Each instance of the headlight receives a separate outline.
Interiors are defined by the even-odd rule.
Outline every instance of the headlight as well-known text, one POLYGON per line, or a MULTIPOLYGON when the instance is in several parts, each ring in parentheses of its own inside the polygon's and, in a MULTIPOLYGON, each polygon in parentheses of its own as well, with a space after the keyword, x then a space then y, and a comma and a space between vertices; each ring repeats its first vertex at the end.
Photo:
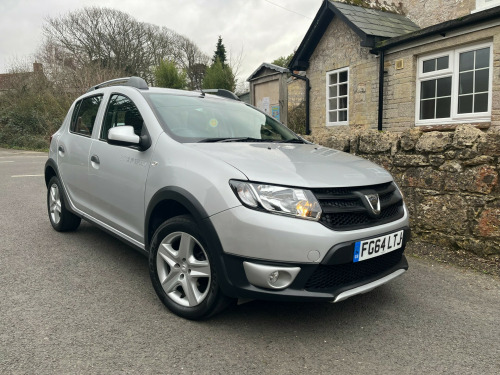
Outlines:
POLYGON ((231 180, 230 185, 241 202, 247 207, 300 218, 314 220, 319 220, 322 212, 319 204, 314 195, 309 190, 278 186, 231 180))

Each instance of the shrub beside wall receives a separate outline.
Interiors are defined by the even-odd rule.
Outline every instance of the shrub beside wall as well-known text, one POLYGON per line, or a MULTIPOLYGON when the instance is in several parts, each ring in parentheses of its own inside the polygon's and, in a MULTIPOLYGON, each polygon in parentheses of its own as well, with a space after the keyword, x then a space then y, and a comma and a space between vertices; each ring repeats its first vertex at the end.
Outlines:
POLYGON ((364 157, 384 167, 391 172, 404 194, 406 203, 409 209, 412 230, 414 236, 425 241, 453 249, 462 249, 483 257, 500 255, 500 131, 492 130, 486 133, 469 125, 463 125, 450 132, 422 132, 416 127, 401 133, 380 132, 368 129, 332 128, 317 130, 308 138, 313 142, 364 157))

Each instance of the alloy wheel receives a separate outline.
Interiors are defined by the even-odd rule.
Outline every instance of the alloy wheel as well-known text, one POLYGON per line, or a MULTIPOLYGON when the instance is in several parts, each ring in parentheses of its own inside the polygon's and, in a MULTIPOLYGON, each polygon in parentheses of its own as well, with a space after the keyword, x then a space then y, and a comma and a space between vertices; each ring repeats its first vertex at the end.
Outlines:
POLYGON ((57 225, 60 222, 61 218, 61 210, 62 212, 61 203, 61 199, 59 189, 57 185, 58 184, 52 184, 50 189, 49 202, 49 206, 50 216, 53 223, 57 225))
POLYGON ((156 259, 156 263, 159 280, 164 291, 171 300, 183 306, 190 307, 196 306, 203 302, 209 292, 211 279, 211 270, 209 260, 204 248, 196 238, 189 234, 184 232, 173 232, 166 236, 159 246, 156 259))

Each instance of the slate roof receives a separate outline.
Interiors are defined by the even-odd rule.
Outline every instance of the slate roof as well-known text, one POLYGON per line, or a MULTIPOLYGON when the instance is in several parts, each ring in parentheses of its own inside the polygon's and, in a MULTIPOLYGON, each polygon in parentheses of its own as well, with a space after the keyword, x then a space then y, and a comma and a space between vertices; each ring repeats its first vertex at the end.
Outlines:
POLYGON ((398 36, 421 29, 416 24, 404 16, 399 14, 356 6, 329 0, 330 9, 340 16, 344 16, 350 23, 361 30, 364 34, 388 38, 398 36))
POLYGON ((247 81, 249 81, 253 79, 261 69, 266 68, 277 71, 277 72, 282 73, 287 73, 290 71, 286 68, 284 68, 280 66, 275 65, 270 63, 266 63, 264 62, 248 77, 247 81))
POLYGON ((374 48, 377 42, 390 38, 396 37, 417 31, 421 29, 405 16, 390 12, 360 7, 330 0, 324 0, 304 38, 289 64, 289 69, 299 70, 303 70, 307 68, 309 59, 331 21, 337 17, 347 24, 361 39, 361 46, 374 48))
POLYGON ((467 27, 494 20, 498 21, 500 18, 500 6, 499 6, 470 14, 463 17, 427 27, 407 34, 402 35, 378 42, 373 50, 375 52, 382 50, 384 50, 408 43, 435 35, 440 35, 445 36, 448 32, 467 27))

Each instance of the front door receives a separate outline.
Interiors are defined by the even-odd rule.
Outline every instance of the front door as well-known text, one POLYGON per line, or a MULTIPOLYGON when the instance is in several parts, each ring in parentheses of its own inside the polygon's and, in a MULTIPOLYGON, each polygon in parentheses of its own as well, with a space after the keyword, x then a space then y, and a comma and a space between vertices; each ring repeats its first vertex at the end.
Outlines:
POLYGON ((93 216, 99 220, 115 229, 141 244, 144 243, 145 187, 151 160, 153 148, 143 151, 136 147, 111 145, 106 142, 109 129, 113 127, 126 125, 133 126, 137 136, 145 133, 145 125, 143 119, 136 105, 126 96, 119 94, 111 94, 100 132, 99 140, 95 140, 90 149, 89 183, 92 190, 94 200, 92 204, 93 216))

